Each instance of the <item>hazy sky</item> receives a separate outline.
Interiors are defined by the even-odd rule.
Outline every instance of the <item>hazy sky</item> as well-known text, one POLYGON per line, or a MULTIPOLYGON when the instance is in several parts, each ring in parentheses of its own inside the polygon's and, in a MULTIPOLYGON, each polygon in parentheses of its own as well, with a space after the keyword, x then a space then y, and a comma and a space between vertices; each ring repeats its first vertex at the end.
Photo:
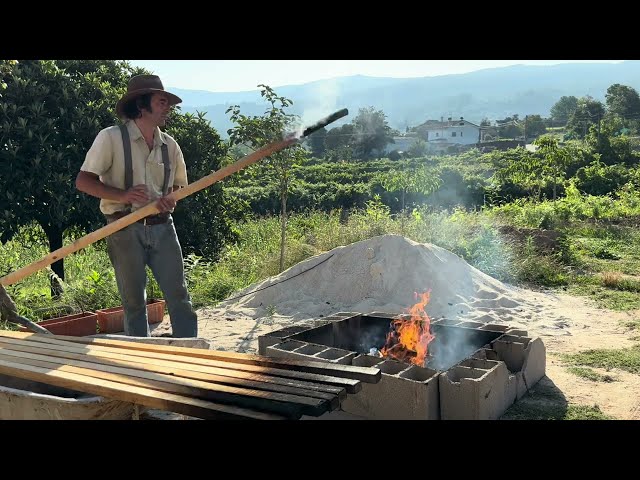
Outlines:
POLYGON ((160 76, 166 89, 171 87, 222 92, 232 92, 258 89, 257 85, 262 83, 274 87, 299 84, 335 77, 357 75, 400 78, 433 76, 471 72, 476 70, 520 64, 537 65, 548 65, 562 63, 614 63, 620 60, 131 60, 131 64, 143 67, 160 76))

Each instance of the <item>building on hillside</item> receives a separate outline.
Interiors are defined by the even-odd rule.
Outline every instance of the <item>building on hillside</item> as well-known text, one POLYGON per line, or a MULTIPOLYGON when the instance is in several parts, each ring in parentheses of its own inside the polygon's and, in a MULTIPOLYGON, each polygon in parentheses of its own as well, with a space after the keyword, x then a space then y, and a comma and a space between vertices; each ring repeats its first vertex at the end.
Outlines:
POLYGON ((446 151, 451 147, 470 146, 475 145, 483 141, 483 128, 466 120, 461 116, 459 120, 455 120, 450 117, 445 121, 429 120, 423 124, 416 128, 420 135, 427 143, 429 151, 446 151))

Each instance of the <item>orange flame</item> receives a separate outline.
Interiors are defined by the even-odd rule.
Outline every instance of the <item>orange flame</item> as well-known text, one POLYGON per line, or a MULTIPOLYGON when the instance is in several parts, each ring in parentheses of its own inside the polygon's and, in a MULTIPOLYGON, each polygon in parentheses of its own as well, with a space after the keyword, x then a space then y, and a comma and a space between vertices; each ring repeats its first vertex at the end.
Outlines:
POLYGON ((381 356, 417 365, 424 366, 428 351, 428 344, 435 338, 430 332, 430 319, 424 309, 430 298, 430 291, 420 294, 414 294, 421 299, 408 310, 409 318, 398 317, 391 322, 392 331, 387 336, 386 342, 380 351, 381 356))

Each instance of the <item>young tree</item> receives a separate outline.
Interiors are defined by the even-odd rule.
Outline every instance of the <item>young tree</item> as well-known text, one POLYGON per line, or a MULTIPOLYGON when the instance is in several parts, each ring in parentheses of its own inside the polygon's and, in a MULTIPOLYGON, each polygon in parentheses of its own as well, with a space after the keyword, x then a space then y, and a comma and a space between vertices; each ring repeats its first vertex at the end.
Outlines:
POLYGON ((560 179, 564 178, 566 166, 570 158, 566 151, 563 147, 559 147, 557 138, 549 135, 543 135, 534 141, 534 144, 538 146, 542 159, 532 166, 539 168, 543 176, 547 176, 551 177, 553 185, 553 199, 555 202, 557 195, 557 185, 560 179))
MULTIPOLYGON (((228 108, 226 113, 231 113, 230 118, 236 126, 228 130, 231 145, 246 143, 254 149, 260 148, 270 143, 281 140, 284 134, 294 129, 299 122, 299 117, 285 112, 286 108, 292 105, 292 101, 282 96, 278 96, 272 88, 260 83, 261 95, 270 105, 262 116, 247 116, 241 113, 239 104, 228 108)), ((281 206, 281 228, 280 259, 279 267, 282 272, 284 267, 287 215, 287 200, 292 180, 292 168, 301 162, 306 156, 305 150, 299 145, 294 145, 275 153, 263 160, 275 170, 277 174, 281 206)))
POLYGON ((401 195, 401 230, 404 231, 405 201, 405 197, 407 193, 419 193, 427 195, 437 190, 441 186, 441 181, 437 173, 433 170, 423 166, 422 168, 406 170, 404 168, 400 170, 393 169, 379 175, 377 180, 386 191, 391 192, 400 191, 401 195))

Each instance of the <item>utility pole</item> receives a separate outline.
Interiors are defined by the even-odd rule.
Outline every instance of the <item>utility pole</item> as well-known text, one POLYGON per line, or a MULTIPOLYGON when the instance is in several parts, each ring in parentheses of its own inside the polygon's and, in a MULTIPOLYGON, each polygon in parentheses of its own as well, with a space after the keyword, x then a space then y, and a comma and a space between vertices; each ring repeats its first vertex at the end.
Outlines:
POLYGON ((598 145, 600 145, 600 141, 601 125, 601 115, 598 115, 598 135, 597 137, 598 145))
POLYGON ((526 149, 527 139, 527 123, 528 115, 525 115, 524 124, 524 141, 525 147, 526 149))

